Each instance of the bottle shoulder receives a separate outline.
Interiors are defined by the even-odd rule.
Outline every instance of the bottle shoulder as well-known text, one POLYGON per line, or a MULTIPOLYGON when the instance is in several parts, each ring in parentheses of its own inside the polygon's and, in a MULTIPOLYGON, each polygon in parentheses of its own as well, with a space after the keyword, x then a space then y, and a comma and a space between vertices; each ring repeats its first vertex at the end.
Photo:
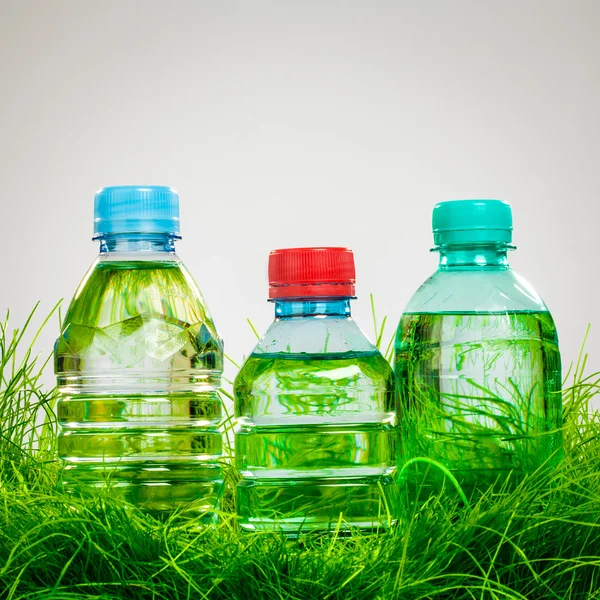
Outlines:
POLYGON ((496 269, 437 270, 422 284, 409 301, 404 310, 405 313, 483 312, 526 311, 539 312, 548 312, 546 304, 528 281, 510 268, 496 269))
POLYGON ((253 354, 289 353, 294 354, 328 354, 353 352, 366 353, 378 353, 377 349, 368 339, 353 319, 349 317, 325 316, 324 317, 296 318, 286 318, 276 319, 269 327, 254 349, 253 354))
POLYGON ((142 259, 134 253, 98 256, 82 280, 69 306, 65 320, 98 327, 104 327, 120 320, 146 315, 150 317, 155 316, 189 324, 206 323, 214 327, 201 292, 193 278, 179 257, 173 253, 158 253, 146 253, 142 259))
MULTIPOLYGON (((309 318, 279 319, 272 324, 240 369, 234 384, 235 397, 242 415, 249 406, 256 408, 255 401, 258 397, 286 398, 288 393, 296 394, 302 391, 302 396, 342 398, 348 395, 360 397, 361 410, 369 410, 373 397, 382 394, 383 403, 390 411, 388 394, 393 387, 393 369, 375 346, 371 343, 353 320, 346 317, 309 318)), ((345 411, 356 404, 354 400, 346 405, 345 411)))
POLYGON ((88 270, 67 310, 60 335, 55 346, 56 371, 61 372, 82 369, 90 372, 117 368, 138 369, 150 369, 161 368, 168 364, 169 368, 222 370, 223 358, 223 343, 206 308, 202 295, 190 274, 175 254, 157 259, 132 260, 128 257, 118 260, 100 255, 88 270))

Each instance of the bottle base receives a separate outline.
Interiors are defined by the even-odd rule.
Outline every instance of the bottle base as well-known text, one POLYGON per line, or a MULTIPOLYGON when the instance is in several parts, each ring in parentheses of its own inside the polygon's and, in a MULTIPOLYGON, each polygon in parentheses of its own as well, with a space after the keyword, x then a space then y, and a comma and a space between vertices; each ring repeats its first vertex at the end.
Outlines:
POLYGON ((241 529, 248 531, 280 531, 289 534, 312 531, 331 531, 348 532, 357 528, 364 530, 377 530, 389 528, 397 521, 397 488, 392 476, 381 476, 377 478, 311 479, 280 480, 252 478, 244 478, 237 487, 237 510, 241 529))
POLYGON ((85 496, 94 495, 101 491, 114 497, 118 497, 157 517, 169 517, 174 513, 208 522, 215 522, 223 492, 224 484, 220 467, 194 464, 179 465, 167 462, 151 462, 145 461, 140 463, 112 464, 66 464, 63 470, 59 487, 63 493, 85 496))

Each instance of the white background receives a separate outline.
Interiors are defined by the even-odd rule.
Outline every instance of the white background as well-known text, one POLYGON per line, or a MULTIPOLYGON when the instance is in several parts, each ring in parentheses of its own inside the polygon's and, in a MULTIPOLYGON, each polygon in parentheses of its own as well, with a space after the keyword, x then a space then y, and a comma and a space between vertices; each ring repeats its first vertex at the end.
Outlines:
MULTIPOLYGON (((0 0, 0 238, 4 246, 0 269, 0 311, 11 308, 16 326, 39 299, 45 312, 62 296, 68 300, 97 252, 91 238, 94 191, 107 184, 170 184, 180 191, 183 235, 178 251, 201 286, 230 355, 239 358, 251 350, 255 338, 244 320, 249 316, 263 332, 273 315, 267 302, 266 266, 269 249, 308 245, 347 245, 356 252, 359 300, 354 303, 355 319, 371 334, 369 293, 375 294, 378 312, 395 326, 410 295, 435 268, 430 223, 432 205, 443 199, 482 197, 502 198, 513 204, 517 252, 510 257, 515 268, 535 285, 557 319, 565 363, 576 357, 588 322, 593 323, 588 347, 591 367, 600 368, 597 256, 600 79, 600 2, 575 0, 333 1, 56 1, 0 0)), ((51 325, 40 339, 40 350, 49 351, 57 329, 51 325)))

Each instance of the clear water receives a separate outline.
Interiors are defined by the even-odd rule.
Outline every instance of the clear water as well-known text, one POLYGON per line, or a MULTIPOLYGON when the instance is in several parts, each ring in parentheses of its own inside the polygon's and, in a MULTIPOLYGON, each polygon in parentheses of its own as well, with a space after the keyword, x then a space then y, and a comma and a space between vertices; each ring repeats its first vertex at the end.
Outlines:
MULTIPOLYGON (((535 471, 545 463, 557 460, 561 444, 561 364, 555 325, 549 312, 507 312, 486 314, 468 313, 408 313, 403 315, 397 335, 395 366, 399 399, 399 418, 401 429, 400 466, 412 458, 423 457, 440 462, 454 474, 465 491, 470 494, 477 489, 483 490, 495 483, 505 483, 510 474, 515 482, 521 475, 535 471)), ((410 486, 420 486, 425 493, 444 482, 440 469, 419 462, 404 470, 402 478, 413 496, 419 493, 410 486)))
POLYGON ((387 509, 393 503, 397 432, 393 404, 393 372, 379 352, 346 352, 330 354, 253 353, 244 365, 235 382, 237 428, 235 441, 236 465, 242 479, 237 489, 238 514, 243 528, 250 529, 270 529, 275 526, 288 531, 324 529, 337 526, 341 514, 346 524, 342 526, 375 527, 387 524, 389 520, 387 509))
POLYGON ((222 345, 191 278, 179 261, 107 261, 98 263, 83 282, 68 310, 55 350, 55 366, 61 397, 58 405, 59 433, 59 453, 64 465, 61 486, 71 493, 106 486, 147 510, 159 513, 179 508, 196 513, 211 511, 217 507, 222 488, 222 474, 218 461, 222 452, 222 439, 218 429, 222 414, 218 391, 222 366, 222 345))

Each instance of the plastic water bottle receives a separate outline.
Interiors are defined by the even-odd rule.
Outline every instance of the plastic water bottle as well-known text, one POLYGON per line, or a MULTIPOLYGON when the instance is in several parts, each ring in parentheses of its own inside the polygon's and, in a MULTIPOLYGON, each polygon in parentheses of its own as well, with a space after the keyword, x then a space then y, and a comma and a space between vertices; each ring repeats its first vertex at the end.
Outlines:
POLYGON ((478 489, 482 491, 497 483, 508 484, 558 458, 561 446, 561 363, 555 325, 546 305, 530 285, 510 268, 506 252, 512 249, 512 213, 509 204, 496 200, 461 200, 439 203, 433 210, 434 250, 440 253, 439 269, 415 293, 402 315, 395 344, 395 369, 401 416, 400 480, 408 485, 409 497, 423 495, 449 482, 442 469, 431 461, 441 464, 455 477, 467 495, 478 489))
POLYGON ((277 529, 292 533, 301 530, 319 530, 338 527, 343 531, 351 527, 376 528, 393 522, 396 436, 392 369, 351 318, 350 301, 355 296, 355 269, 352 251, 344 248, 299 248, 272 251, 269 262, 269 297, 275 306, 275 320, 244 364, 235 381, 235 412, 238 422, 235 437, 236 466, 242 478, 237 488, 237 510, 242 527, 248 530, 277 529))
POLYGON ((158 514, 178 508, 192 516, 201 515, 210 520, 222 490, 222 474, 218 462, 222 449, 222 437, 218 430, 222 412, 218 392, 223 363, 223 347, 199 290, 175 252, 175 241, 180 239, 178 193, 167 187, 123 186, 103 188, 95 196, 94 239, 100 242, 100 253, 80 285, 68 309, 55 350, 55 369, 61 396, 58 406, 60 456, 64 464, 61 484, 66 492, 83 492, 106 486, 138 505, 158 514))

